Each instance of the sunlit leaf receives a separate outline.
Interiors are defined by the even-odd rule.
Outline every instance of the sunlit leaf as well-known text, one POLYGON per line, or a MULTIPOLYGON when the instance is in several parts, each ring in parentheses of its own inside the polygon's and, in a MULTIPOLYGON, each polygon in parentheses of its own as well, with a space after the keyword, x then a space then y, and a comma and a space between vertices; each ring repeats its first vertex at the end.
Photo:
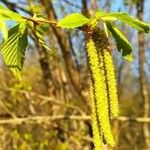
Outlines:
POLYGON ((109 31, 111 32, 113 37, 114 37, 117 47, 118 51, 123 53, 122 54, 122 55, 126 60, 131 61, 133 60, 132 51, 133 50, 131 45, 130 43, 126 38, 121 31, 114 26, 113 27, 110 23, 106 23, 107 26, 109 31))
POLYGON ((126 13, 122 12, 115 12, 111 13, 103 13, 103 15, 100 13, 97 14, 97 17, 102 20, 104 21, 108 21, 108 20, 112 21, 119 20, 129 25, 134 28, 135 28, 140 31, 142 31, 148 33, 150 30, 150 24, 143 22, 130 16, 126 13))
MULTIPOLYGON (((17 25, 8 30, 8 36, 7 40, 4 41, 1 45, 1 54, 3 59, 5 63, 15 75, 18 75, 21 70, 23 66, 25 54, 26 48, 28 44, 27 35, 27 29, 24 30, 24 33, 20 32, 22 29, 20 27, 24 25, 18 24, 17 25)), ((25 23, 24 26, 26 26, 25 23)))
POLYGON ((6 40, 8 36, 8 32, 7 27, 5 21, 1 21, 0 24, 0 32, 1 32, 4 39, 5 40, 6 40))
POLYGON ((89 19, 82 15, 78 13, 75 13, 71 14, 62 19, 58 22, 57 26, 59 26, 63 28, 73 28, 81 26, 85 24, 89 21, 89 19))
POLYGON ((12 11, 7 8, 6 8, 1 5, 0 6, 0 20, 14 20, 19 21, 24 19, 20 16, 22 15, 19 15, 19 14, 12 11))

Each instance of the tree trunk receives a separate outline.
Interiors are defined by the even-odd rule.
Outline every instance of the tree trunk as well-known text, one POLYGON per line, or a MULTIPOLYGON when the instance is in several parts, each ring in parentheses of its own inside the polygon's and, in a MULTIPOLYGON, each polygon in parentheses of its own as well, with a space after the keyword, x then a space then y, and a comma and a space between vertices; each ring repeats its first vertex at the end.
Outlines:
MULTIPOLYGON (((148 94, 146 81, 144 67, 145 60, 144 51, 144 33, 140 32, 138 34, 139 53, 139 77, 141 89, 141 93, 143 101, 144 108, 143 112, 143 114, 144 112, 143 117, 148 117, 149 115, 149 99, 148 94)), ((150 138, 149 125, 148 123, 144 123, 143 128, 144 135, 145 139, 146 149, 150 150, 150 138)), ((139 20, 143 20, 144 3, 144 0, 139 0, 141 1, 138 1, 136 6, 137 10, 137 17, 139 20)))
MULTIPOLYGON (((61 30, 57 27, 53 25, 51 25, 51 27, 55 35, 59 45, 62 52, 65 64, 66 70, 66 75, 68 79, 69 83, 70 81, 70 86, 74 95, 78 101, 77 103, 81 103, 79 104, 86 106, 89 104, 88 103, 82 93, 81 89, 79 85, 81 80, 77 70, 76 71, 75 65, 72 59, 70 48, 71 50, 71 48, 69 44, 68 37, 66 33, 61 30)), ((43 0, 41 0, 41 2, 46 9, 46 12, 49 19, 50 17, 50 20, 57 20, 57 15, 56 17, 55 11, 53 7, 53 5, 51 1, 43 0)), ((88 107, 85 107, 85 108, 86 109, 88 107)))

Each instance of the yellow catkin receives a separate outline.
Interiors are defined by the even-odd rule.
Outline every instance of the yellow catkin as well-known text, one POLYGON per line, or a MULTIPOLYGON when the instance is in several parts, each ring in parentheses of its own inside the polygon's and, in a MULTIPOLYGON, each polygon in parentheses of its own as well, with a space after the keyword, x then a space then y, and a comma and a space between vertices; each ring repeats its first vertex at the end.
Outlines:
POLYGON ((97 107, 98 117, 100 124, 101 130, 107 143, 111 146, 113 147, 114 145, 114 141, 111 130, 110 125, 109 117, 108 112, 108 105, 107 94, 105 80, 104 70, 103 65, 103 61, 99 61, 96 48, 93 39, 88 37, 87 40, 87 53, 89 61, 91 71, 92 75, 91 75, 93 79, 94 83, 94 90, 96 102, 97 107))
POLYGON ((96 106, 96 102, 94 94, 94 91, 93 86, 91 81, 90 85, 90 89, 91 105, 91 110, 92 122, 93 138, 95 150, 102 150, 102 146, 103 146, 101 133, 100 129, 101 130, 99 126, 100 125, 98 119, 97 109, 96 106))
POLYGON ((102 60, 103 58, 104 64, 105 78, 107 85, 107 90, 108 90, 107 94, 109 102, 109 107, 111 116, 113 117, 117 117, 118 115, 119 110, 118 107, 118 98, 117 91, 116 80, 115 75, 113 62, 109 47, 109 45, 107 37, 104 31, 105 30, 100 29, 96 29, 94 33, 93 34, 94 40, 95 38, 95 42, 97 45, 98 48, 99 46, 99 52, 98 50, 99 58, 100 56, 102 60))
POLYGON ((109 95, 110 108, 110 112, 112 117, 117 117, 119 113, 118 102, 117 88, 116 84, 116 80, 115 76, 114 67, 111 54, 110 53, 107 48, 103 51, 105 64, 106 71, 106 75, 108 87, 109 95))

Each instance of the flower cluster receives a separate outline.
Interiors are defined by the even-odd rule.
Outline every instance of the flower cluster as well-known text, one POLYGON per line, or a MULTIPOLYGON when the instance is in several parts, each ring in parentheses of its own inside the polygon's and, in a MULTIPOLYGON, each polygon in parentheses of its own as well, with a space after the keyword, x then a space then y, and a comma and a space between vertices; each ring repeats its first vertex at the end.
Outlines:
POLYGON ((113 117, 117 117, 118 115, 119 110, 118 107, 118 97, 117 92, 116 81, 114 67, 112 58, 111 53, 109 46, 109 44, 108 39, 104 30, 99 28, 96 28, 93 33, 93 37, 95 44, 96 45, 99 59, 104 62, 104 66, 105 78, 107 90, 107 94, 109 105, 109 111, 111 116, 113 117))
MULTIPOLYGON (((113 147, 114 145, 114 141, 110 126, 109 109, 108 102, 108 98, 107 84, 106 82, 104 61, 103 57, 100 56, 102 55, 98 55, 98 50, 96 49, 100 48, 96 46, 98 46, 95 42, 93 37, 91 36, 90 35, 87 39, 87 45, 86 43, 87 48, 87 52, 89 65, 91 72, 91 76, 93 84, 93 96, 95 100, 93 104, 92 102, 92 110, 93 108, 96 109, 91 111, 93 112, 91 113, 96 114, 97 118, 95 119, 97 119, 96 124, 97 122, 97 126, 100 126, 100 131, 97 132, 100 132, 101 130, 101 135, 103 135, 106 141, 109 145, 113 147)), ((93 131, 94 133, 95 131, 95 126, 94 124, 93 131)), ((94 120, 95 116, 93 119, 93 123, 95 123, 94 120)), ((95 147, 97 147, 96 144, 95 142, 95 147)))
POLYGON ((92 83, 90 83, 90 89, 91 103, 91 109, 92 107, 91 111, 92 121, 93 119, 92 125, 93 135, 93 139, 95 147, 96 150, 101 150, 102 148, 102 141, 101 130, 99 124, 100 124, 99 122, 96 103, 95 99, 96 100, 94 95, 94 91, 92 83))

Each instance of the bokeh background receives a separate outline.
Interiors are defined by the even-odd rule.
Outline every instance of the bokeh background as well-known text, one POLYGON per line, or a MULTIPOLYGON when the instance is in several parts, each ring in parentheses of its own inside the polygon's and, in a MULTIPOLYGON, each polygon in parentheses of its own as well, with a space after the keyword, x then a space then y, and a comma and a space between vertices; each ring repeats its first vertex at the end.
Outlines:
MULTIPOLYGON (((37 41, 33 39, 32 35, 29 32, 29 45, 26 53, 25 62, 22 73, 22 79, 19 83, 13 76, 1 59, 0 62, 0 150, 92 150, 93 148, 90 114, 90 99, 88 89, 88 84, 89 73, 85 51, 85 38, 83 32, 77 29, 71 30, 64 30, 52 25, 47 25, 47 31, 42 35, 49 48, 53 51, 53 55, 43 47, 39 45, 37 41)), ((150 34, 144 34, 137 31, 124 24, 117 22, 119 28, 129 40, 133 46, 134 60, 130 62, 125 61, 117 51, 115 43, 110 37, 110 46, 113 52, 113 55, 118 86, 118 91, 120 111, 120 115, 118 119, 112 121, 112 127, 116 142, 115 150, 150 150, 150 61, 150 34)), ((86 16, 94 15, 97 10, 102 9, 107 12, 114 11, 120 12, 124 11, 133 16, 150 23, 150 0, 59 0, 0 0, 0 4, 24 16, 32 17, 34 13, 41 15, 51 20, 58 20, 71 13, 78 12, 86 16)), ((16 23, 10 20, 7 24, 9 29, 16 23)), ((0 34, 0 39, 2 42, 2 37, 0 34)), ((110 149, 106 147, 105 149, 110 149)))

